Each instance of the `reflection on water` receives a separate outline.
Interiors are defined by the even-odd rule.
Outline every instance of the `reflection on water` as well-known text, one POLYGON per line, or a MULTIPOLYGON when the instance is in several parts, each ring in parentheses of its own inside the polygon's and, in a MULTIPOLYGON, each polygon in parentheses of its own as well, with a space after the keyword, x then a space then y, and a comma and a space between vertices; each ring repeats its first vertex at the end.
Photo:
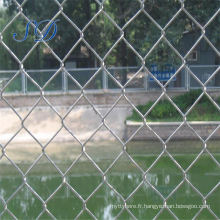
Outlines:
MULTIPOLYGON (((91 199, 96 203, 88 202, 88 208, 94 212, 99 219, 112 219, 121 210, 113 206, 115 205, 123 204, 122 199, 104 183, 100 189, 91 199)), ((52 214, 61 219, 64 218, 70 218, 74 215, 75 216, 81 211, 82 203, 70 188, 64 185, 61 191, 56 193, 54 197, 48 202, 48 207, 52 214), (59 209, 60 203, 65 203, 64 209, 59 209), (78 202, 81 205, 77 205, 78 202), (69 210, 67 214, 66 210, 69 210)), ((24 186, 9 203, 9 209, 13 211, 18 217, 23 218, 27 216, 37 216, 42 209, 42 203, 27 186, 24 186)), ((51 194, 51 188, 55 185, 60 185, 56 183, 60 180, 60 176, 36 176, 30 178, 31 185, 36 191, 45 194, 51 194)), ((172 187, 170 185, 170 179, 175 178, 175 175, 169 174, 164 177, 162 175, 147 173, 147 179, 152 185, 157 186, 161 193, 168 194, 172 191, 172 187)), ((98 185, 100 182, 100 178, 96 175, 82 176, 77 175, 75 176, 67 176, 66 181, 70 183, 73 182, 80 186, 86 185, 82 190, 83 190, 85 194, 79 194, 86 199, 86 195, 92 185, 98 185), (85 185, 84 181, 86 177, 88 180, 85 185)), ((110 179, 114 181, 120 179, 120 184, 115 185, 116 188, 129 188, 127 185, 127 179, 129 179, 131 184, 133 182, 132 188, 135 188, 142 180, 142 176, 134 173, 118 174, 120 173, 111 175, 110 179)), ((157 201, 158 204, 162 204, 160 197, 153 199, 154 193, 151 186, 145 183, 142 188, 142 193, 137 192, 134 196, 143 197, 143 202, 145 195, 149 198, 148 203, 157 201)), ((0 179, 1 186, 14 185, 20 180, 20 177, 14 177, 6 176, 0 179)), ((13 190, 9 193, 5 188, 1 188, 0 194, 1 198, 6 198, 13 190)))
MULTIPOLYGON (((113 219, 122 209, 124 204, 122 198, 118 193, 122 195, 124 199, 127 199, 127 206, 136 218, 141 219, 151 219, 158 213, 159 209, 155 206, 153 208, 145 207, 146 205, 163 205, 163 197, 166 198, 182 180, 183 176, 182 172, 175 167, 169 164, 169 159, 164 157, 146 174, 146 181, 143 182, 143 174, 139 171, 135 172, 131 167, 131 172, 124 172, 118 168, 117 172, 111 169, 106 176, 107 182, 117 190, 117 192, 111 189, 105 182, 102 185, 102 176, 97 173, 80 173, 80 169, 77 173, 69 173, 66 177, 66 182, 70 185, 66 185, 59 174, 27 175, 27 184, 24 184, 22 188, 18 190, 12 199, 10 197, 22 183, 22 176, 16 175, 7 176, 3 174, 0 178, 0 197, 8 201, 8 209, 19 219, 36 219, 45 207, 43 205, 43 200, 47 202, 47 208, 52 215, 59 219, 73 219, 79 214, 83 206, 82 200, 90 197, 86 205, 89 210, 95 215, 97 219, 113 219), (129 197, 132 192, 134 196, 129 197), (30 189, 29 184, 34 190, 30 189), (50 197, 53 192, 54 196, 50 197)), ((207 155, 203 155, 197 165, 192 167, 187 174, 187 178, 204 196, 219 182, 220 173, 217 164, 210 160, 207 155)), ((168 199, 167 204, 190 204, 197 205, 202 204, 202 200, 200 196, 187 182, 183 182, 177 191, 168 199)), ((215 192, 207 198, 207 203, 216 214, 220 214, 217 204, 219 204, 220 192, 218 187, 215 192)), ((193 217, 199 209, 174 209, 171 210, 180 218, 184 216, 189 219, 193 217)), ((169 213, 164 211, 161 218, 164 219, 172 219, 169 213)), ((153 158, 149 157, 136 158, 137 161, 148 161, 153 158)), ((129 219, 126 209, 122 214, 122 219, 129 219)), ((42 219, 52 219, 47 213, 42 213, 42 219)), ((89 219, 89 213, 82 213, 82 219, 89 219)), ((202 216, 208 218, 211 213, 203 211, 202 216)), ((8 213, 5 211, 1 219, 8 219, 8 213)), ((0 212, 3 212, 4 207, 0 199, 0 212)), ((187 159, 188 155, 184 155, 181 159, 187 159)), ((215 155, 218 160, 220 155, 215 155)))

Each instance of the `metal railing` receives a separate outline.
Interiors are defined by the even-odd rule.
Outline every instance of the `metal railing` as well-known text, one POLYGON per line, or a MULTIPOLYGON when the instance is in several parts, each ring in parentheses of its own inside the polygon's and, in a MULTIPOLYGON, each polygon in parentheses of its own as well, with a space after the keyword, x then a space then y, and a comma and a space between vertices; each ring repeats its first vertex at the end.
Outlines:
MULTIPOLYGON (((189 65, 189 69, 195 74, 202 83, 204 83, 207 81, 208 81, 207 86, 207 88, 215 89, 216 88, 218 89, 220 85, 220 81, 217 73, 213 75, 213 73, 218 72, 219 66, 220 65, 189 65)), ((191 89, 191 88, 195 89, 202 88, 202 87, 198 82, 198 81, 193 78, 194 77, 190 75, 188 70, 186 68, 186 80, 187 90, 191 89)))
MULTIPOLYGON (((93 82, 86 87, 85 90, 116 90, 120 88, 108 75, 108 73, 97 68, 67 68, 66 71, 61 71, 53 82, 44 90, 47 92, 65 93, 72 91, 79 91, 80 87, 71 79, 72 77, 81 85, 85 85, 93 75, 94 73, 99 72, 99 73, 93 82)), ((148 91, 161 89, 156 80, 150 76, 147 71, 141 71, 137 76, 133 77, 141 67, 110 67, 108 70, 112 77, 116 78, 122 84, 122 74, 127 74, 127 80, 133 79, 127 87, 126 85, 126 90, 133 91, 138 91, 143 90, 148 91)), ((196 75, 201 82, 205 83, 219 67, 219 65, 188 65, 188 67, 181 71, 178 76, 182 75, 180 85, 175 85, 176 77, 175 80, 169 83, 168 90, 177 90, 179 89, 188 91, 191 89, 198 89, 203 87, 189 74, 189 69, 196 75)), ((26 74, 21 74, 8 85, 5 92, 14 93, 20 93, 27 94, 27 93, 39 91, 28 78, 27 74, 41 86, 56 72, 56 69, 39 69, 34 70, 26 70, 26 74)), ((13 75, 15 75, 17 71, 13 70, 0 70, 0 88, 3 88, 13 75)), ((220 80, 216 73, 207 85, 207 89, 220 89, 220 80)), ((165 80, 157 79, 161 82, 165 80)), ((165 82, 169 81, 169 77, 165 82)))

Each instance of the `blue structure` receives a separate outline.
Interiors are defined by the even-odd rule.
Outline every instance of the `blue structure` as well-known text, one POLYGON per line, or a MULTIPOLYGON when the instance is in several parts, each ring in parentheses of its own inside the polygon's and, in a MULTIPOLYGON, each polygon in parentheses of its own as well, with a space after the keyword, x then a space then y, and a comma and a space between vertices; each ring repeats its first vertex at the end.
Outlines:
MULTIPOLYGON (((158 70, 158 66, 156 64, 152 64, 150 70, 152 74, 153 74, 156 79, 162 82, 168 81, 171 77, 175 74, 176 70, 171 64, 166 64, 162 70, 158 70)), ((155 81, 155 79, 151 77, 150 76, 149 81, 155 81)), ((176 81, 176 77, 175 77, 171 79, 173 80, 171 81, 176 81)))

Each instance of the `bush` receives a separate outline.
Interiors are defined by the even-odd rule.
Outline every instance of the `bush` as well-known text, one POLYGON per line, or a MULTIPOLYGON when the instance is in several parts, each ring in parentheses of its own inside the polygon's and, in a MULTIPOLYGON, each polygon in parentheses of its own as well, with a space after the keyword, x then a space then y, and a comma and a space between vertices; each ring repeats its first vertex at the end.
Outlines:
POLYGON ((151 108, 154 103, 155 102, 150 101, 145 105, 141 105, 137 106, 137 108, 143 115, 151 108))
POLYGON ((177 96, 173 98, 174 103, 179 107, 182 112, 186 112, 189 107, 193 105, 193 104, 198 98, 202 92, 202 90, 191 90, 191 91, 186 93, 182 95, 177 96))
MULTIPOLYGON (((219 119, 219 112, 216 107, 216 106, 211 103, 208 97, 204 95, 199 101, 196 106, 195 106, 187 117, 191 120, 204 120, 208 119, 215 120, 214 118, 219 119)), ((147 120, 157 121, 158 119, 168 121, 166 120, 178 121, 181 117, 179 113, 169 100, 160 100, 155 106, 152 110, 147 116, 147 120)), ((203 90, 193 90, 191 91, 186 93, 182 95, 177 96, 173 98, 172 99, 176 105, 180 108, 181 111, 185 113, 195 102, 201 94, 203 90)), ((153 101, 150 101, 146 104, 137 106, 137 108, 143 115, 151 108, 154 103, 153 101)), ((142 119, 141 118, 138 113, 134 110, 133 111, 132 115, 127 119, 132 120, 139 121, 142 119)), ((220 105, 220 97, 216 98, 216 102, 220 105)))
POLYGON ((165 100, 164 101, 160 101, 153 109, 150 113, 149 116, 153 118, 165 118, 174 117, 178 116, 179 113, 178 112, 175 108, 170 102, 171 101, 165 100))

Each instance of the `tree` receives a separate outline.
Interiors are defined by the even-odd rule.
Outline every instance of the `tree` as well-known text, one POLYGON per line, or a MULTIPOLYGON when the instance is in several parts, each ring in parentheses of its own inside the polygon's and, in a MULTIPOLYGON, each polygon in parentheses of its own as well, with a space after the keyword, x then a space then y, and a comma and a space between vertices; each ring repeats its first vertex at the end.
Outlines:
MULTIPOLYGON (((3 32, 2 37, 3 35, 3 41, 16 56, 21 60, 23 59, 26 54, 26 53, 31 47, 33 43, 34 39, 33 35, 29 35, 31 36, 23 43, 20 43, 16 42, 13 38, 13 33, 16 33, 18 38, 22 38, 25 32, 26 27, 18 18, 3 32)), ((6 48, 1 45, 0 48, 0 58, 1 62, 0 65, 0 69, 18 69, 18 63, 15 59, 6 49, 6 48)), ((36 52, 34 52, 32 57, 25 63, 26 68, 35 68, 40 65, 39 58, 36 52)), ((2 9, 0 15, 0 31, 3 30, 3 29, 10 20, 11 17, 8 15, 6 11, 2 9)))
MULTIPOLYGON (((160 29, 150 20, 148 16, 141 12, 127 27, 123 29, 125 38, 140 55, 144 57, 161 35, 160 29)), ((95 50, 102 58, 113 45, 121 35, 120 31, 116 28, 108 18, 102 13, 96 19, 91 22, 89 27, 85 30, 84 35, 86 40, 95 50)), ((100 6, 96 1, 92 0, 84 1, 76 0, 66 1, 63 10, 68 17, 82 30, 98 11, 100 6)), ((181 7, 180 0, 145 0, 145 11, 163 28, 181 7)), ((106 0, 104 3, 104 10, 121 28, 131 19, 140 8, 140 2, 127 0, 120 1, 116 0, 106 0)), ((56 38, 48 44, 62 58, 67 54, 72 46, 76 43, 80 36, 78 31, 71 26, 61 14, 58 18, 60 19, 58 32, 56 38)), ((59 6, 53 1, 32 0, 26 2, 23 8, 25 15, 31 19, 41 21, 39 20, 50 19, 59 11, 59 6)), ((179 50, 184 31, 190 31, 199 29, 195 23, 182 11, 166 30, 166 36, 175 48, 179 50)), ((217 10, 220 5, 220 0, 208 0, 204 1, 198 0, 184 0, 185 7, 200 24, 204 25, 217 10)), ((105 60, 107 65, 122 66, 139 65, 140 61, 134 53, 123 40, 113 49, 110 56, 105 60)), ((146 65, 153 63, 172 63, 179 66, 180 60, 171 50, 165 41, 161 42, 146 59, 146 65)), ((210 35, 208 36, 218 50, 220 46, 220 41, 218 29, 220 22, 219 15, 208 27, 210 35)), ((7 10, 8 15, 14 15, 17 10, 14 1, 10 0, 4 0, 7 10)), ((89 58, 89 66, 94 67, 96 58, 88 48, 89 58)), ((44 47, 42 44, 38 48, 38 55, 40 52, 43 56, 39 59, 44 59, 49 54, 42 54, 44 47)), ((80 54, 80 45, 85 45, 81 43, 73 52, 75 55, 80 54)), ((124 74, 122 82, 126 83, 126 74, 124 74)))

